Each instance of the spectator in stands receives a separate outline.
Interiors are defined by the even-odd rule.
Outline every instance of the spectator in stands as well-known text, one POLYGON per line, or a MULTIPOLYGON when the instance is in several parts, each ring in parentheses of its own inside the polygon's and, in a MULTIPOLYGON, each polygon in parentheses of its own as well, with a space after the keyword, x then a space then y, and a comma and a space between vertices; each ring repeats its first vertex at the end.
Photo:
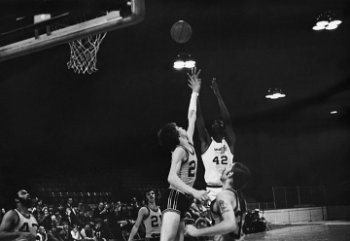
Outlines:
POLYGON ((86 224, 81 230, 80 232, 83 239, 86 240, 95 240, 95 235, 93 230, 90 225, 91 224, 86 224))
POLYGON ((42 226, 39 226, 37 234, 37 241, 47 241, 48 239, 48 237, 45 227, 41 225, 42 226))
POLYGON ((105 232, 102 225, 102 222, 98 221, 95 224, 94 230, 95 232, 95 236, 97 241, 106 241, 106 237, 105 232))
POLYGON ((74 223, 73 228, 71 231, 71 236, 74 241, 78 241, 83 239, 82 238, 79 228, 77 224, 75 224, 74 223))
POLYGON ((76 225, 80 225, 82 224, 77 215, 78 213, 77 208, 73 207, 73 198, 69 197, 67 201, 66 208, 66 214, 70 217, 68 217, 71 224, 71 225, 78 224, 76 225))
POLYGON ((70 231, 72 230, 70 230, 68 222, 64 221, 62 224, 62 228, 59 233, 60 236, 63 241, 72 241, 71 233, 70 231))
POLYGON ((50 230, 52 226, 52 218, 49 212, 48 207, 44 207, 43 209, 43 213, 44 215, 40 217, 39 221, 39 225, 44 227, 46 231, 47 230, 50 230))
POLYGON ((104 221, 106 221, 107 217, 107 214, 108 206, 106 205, 102 202, 101 201, 95 209, 93 215, 93 219, 96 220, 96 219, 100 219, 104 221))

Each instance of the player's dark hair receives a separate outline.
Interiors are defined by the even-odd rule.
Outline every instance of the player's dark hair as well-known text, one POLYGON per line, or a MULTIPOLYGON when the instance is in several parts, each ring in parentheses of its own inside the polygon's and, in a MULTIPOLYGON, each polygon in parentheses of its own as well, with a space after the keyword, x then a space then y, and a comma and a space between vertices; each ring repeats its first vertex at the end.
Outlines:
POLYGON ((151 188, 147 188, 145 192, 144 193, 145 202, 148 203, 148 198, 147 197, 148 193, 152 191, 155 192, 155 189, 151 188))
POLYGON ((233 188, 236 190, 241 190, 246 187, 251 178, 251 173, 248 167, 243 164, 239 162, 235 162, 232 168, 233 174, 234 172, 233 179, 233 188))
POLYGON ((176 128, 176 125, 173 121, 172 123, 168 123, 159 130, 158 135, 158 139, 161 146, 167 150, 172 151, 180 144, 179 138, 179 134, 176 128))

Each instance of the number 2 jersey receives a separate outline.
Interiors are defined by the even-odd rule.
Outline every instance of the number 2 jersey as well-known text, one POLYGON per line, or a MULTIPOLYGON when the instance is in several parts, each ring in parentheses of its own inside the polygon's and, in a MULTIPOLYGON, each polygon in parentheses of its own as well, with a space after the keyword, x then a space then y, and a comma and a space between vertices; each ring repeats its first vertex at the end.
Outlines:
MULTIPOLYGON (((189 186, 193 187, 194 184, 196 179, 197 169, 197 158, 195 150, 192 144, 190 142, 191 146, 190 149, 187 148, 183 146, 178 146, 175 148, 183 148, 186 153, 187 157, 186 159, 182 161, 180 169, 177 174, 182 181, 189 186)), ((176 190, 178 189, 170 185, 171 190, 172 189, 176 190)), ((178 191, 182 193, 182 192, 183 191, 179 190, 178 191)))
POLYGON ((143 221, 143 222, 145 226, 146 234, 146 238, 152 238, 160 235, 161 219, 161 215, 162 215, 161 211, 159 207, 157 207, 157 210, 155 210, 149 207, 142 207, 145 208, 148 210, 149 215, 144 218, 143 221))
POLYGON ((233 163, 233 159, 234 155, 232 154, 228 144, 225 139, 222 139, 222 142, 216 142, 213 138, 207 150, 202 154, 202 158, 203 164, 205 168, 205 173, 204 177, 205 181, 208 186, 217 187, 221 187, 222 185, 220 178, 223 170, 225 169, 227 165, 233 163))

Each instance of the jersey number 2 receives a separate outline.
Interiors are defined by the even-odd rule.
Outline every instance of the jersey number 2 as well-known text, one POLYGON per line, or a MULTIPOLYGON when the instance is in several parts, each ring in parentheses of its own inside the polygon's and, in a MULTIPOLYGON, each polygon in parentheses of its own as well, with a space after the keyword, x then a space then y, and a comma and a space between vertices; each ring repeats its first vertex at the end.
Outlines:
POLYGON ((151 216, 151 226, 154 227, 158 227, 159 225, 159 221, 157 216, 151 216))
POLYGON ((188 177, 194 177, 195 175, 196 164, 195 161, 191 161, 189 162, 188 177))

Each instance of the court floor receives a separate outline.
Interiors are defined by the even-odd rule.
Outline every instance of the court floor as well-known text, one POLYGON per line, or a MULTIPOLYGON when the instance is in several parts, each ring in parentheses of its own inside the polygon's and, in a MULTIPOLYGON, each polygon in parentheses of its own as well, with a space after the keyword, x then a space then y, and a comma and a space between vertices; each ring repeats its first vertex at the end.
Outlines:
POLYGON ((326 222, 305 223, 296 225, 292 225, 283 227, 275 228, 266 232, 260 233, 250 234, 244 237, 244 240, 255 241, 267 240, 272 241, 329 241, 350 241, 350 221, 324 221, 326 222))

